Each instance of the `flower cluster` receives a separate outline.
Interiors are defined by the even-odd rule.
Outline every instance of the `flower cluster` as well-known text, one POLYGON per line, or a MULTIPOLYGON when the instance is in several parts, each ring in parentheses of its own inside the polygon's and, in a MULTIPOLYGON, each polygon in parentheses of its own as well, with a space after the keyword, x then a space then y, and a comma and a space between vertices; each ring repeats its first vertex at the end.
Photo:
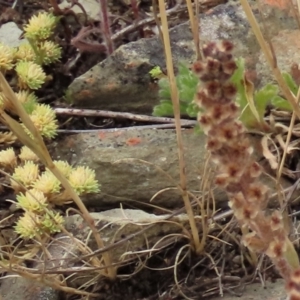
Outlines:
POLYGON ((21 89, 29 89, 36 90, 40 88, 44 84, 46 79, 46 75, 41 67, 35 63, 30 61, 20 61, 16 66, 16 70, 18 77, 19 81, 19 85, 21 89))
POLYGON ((44 12, 43 13, 39 13, 39 14, 32 17, 29 22, 24 28, 25 32, 25 37, 29 39, 38 40, 44 40, 48 39, 52 35, 58 21, 58 18, 51 14, 44 12))
MULTIPOLYGON (((51 76, 47 76, 43 69, 42 65, 48 65, 57 62, 61 57, 61 47, 50 39, 54 34, 57 23, 59 19, 50 13, 40 13, 32 17, 24 28, 26 37, 29 41, 21 44, 18 48, 12 48, 0 43, 0 71, 7 71, 16 73, 19 90, 16 94, 17 99, 21 102, 24 108, 31 118, 34 124, 43 136, 49 139, 55 137, 57 129, 56 115, 49 105, 39 105, 37 97, 32 91, 40 89, 51 76)), ((2 110, 7 110, 14 115, 14 107, 9 99, 7 99, 3 93, 0 93, 0 104, 2 110)))
POLYGON ((202 49, 206 60, 194 62, 192 69, 199 79, 199 87, 195 98, 195 102, 203 112, 199 113, 199 123, 207 137, 207 149, 211 154, 211 159, 218 167, 217 175, 215 180, 216 184, 226 190, 229 200, 229 204, 241 226, 245 226, 250 230, 249 234, 244 236, 244 244, 254 251, 262 251, 270 257, 285 279, 289 278, 293 270, 289 257, 295 254, 288 239, 280 213, 276 211, 267 216, 264 211, 268 200, 269 190, 265 185, 259 182, 258 178, 261 173, 261 168, 254 160, 252 156, 253 150, 243 125, 238 119, 240 113, 238 105, 235 103, 236 87, 231 83, 230 79, 236 69, 236 65, 232 55, 233 46, 231 42, 225 41, 218 43, 209 43, 202 49))
POLYGON ((14 49, 1 43, 0 44, 0 70, 3 71, 9 70, 13 68, 14 63, 14 59, 15 51, 14 49))
MULTIPOLYGON (((71 197, 64 191, 59 180, 48 170, 39 175, 39 167, 33 161, 35 160, 34 155, 28 148, 24 147, 21 151, 19 158, 28 156, 27 157, 23 166, 18 166, 12 175, 11 185, 17 193, 17 206, 21 208, 26 212, 18 221, 15 227, 16 232, 25 238, 34 238, 41 237, 48 234, 59 232, 63 223, 63 217, 57 213, 53 209, 55 205, 61 205, 71 201, 71 197), (32 160, 27 160, 28 158, 32 158, 32 160)), ((82 167, 72 168, 66 161, 54 161, 54 163, 64 176, 66 176, 72 186, 80 196, 81 195, 99 192, 99 184, 95 177, 95 172, 86 167, 82 167)))
POLYGON ((22 217, 18 221, 15 227, 15 231, 24 238, 28 239, 40 238, 47 234, 47 235, 62 231, 61 230, 61 226, 63 225, 64 221, 63 217, 59 213, 55 213, 55 212, 51 210, 45 212, 45 211, 41 214, 37 214, 30 211, 26 211, 22 217))
POLYGON ((35 126, 42 136, 49 139, 56 137, 58 126, 56 119, 55 111, 48 105, 44 104, 37 104, 32 112, 29 116, 35 126))

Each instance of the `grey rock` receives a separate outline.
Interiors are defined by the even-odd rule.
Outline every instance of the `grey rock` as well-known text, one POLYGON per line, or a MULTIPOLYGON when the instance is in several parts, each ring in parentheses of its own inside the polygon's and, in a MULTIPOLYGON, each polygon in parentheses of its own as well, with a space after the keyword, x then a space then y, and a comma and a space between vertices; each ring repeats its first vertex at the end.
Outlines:
MULTIPOLYGON (((97 0, 79 0, 78 3, 83 6, 89 18, 95 20, 99 20, 100 4, 97 0)), ((60 9, 68 9, 71 5, 70 1, 64 0, 59 5, 60 9)), ((76 14, 83 14, 82 9, 77 5, 76 5, 72 7, 72 11, 76 14)))
MULTIPOLYGON (((179 174, 176 135, 174 130, 140 130, 136 129, 130 130, 121 129, 114 131, 101 131, 94 133, 85 133, 68 136, 52 144, 51 152, 54 158, 66 160, 72 164, 85 165, 95 170, 97 178, 101 185, 101 193, 83 198, 87 205, 102 207, 119 205, 120 202, 138 206, 148 204, 153 197, 152 204, 168 207, 182 206, 182 198, 176 186, 180 181, 179 174)), ((201 179, 208 174, 203 174, 206 161, 205 136, 201 134, 196 134, 193 129, 182 131, 185 155, 188 190, 199 196, 203 194, 199 188, 201 179)), ((216 202, 218 206, 226 205, 226 195, 222 190, 214 189, 216 202)), ((261 158, 260 138, 251 137, 256 150, 257 160, 261 158)), ((275 181, 266 176, 262 179, 269 185, 273 192, 276 192, 275 181)), ((285 188, 291 185, 283 178, 281 184, 285 188)))
POLYGON ((22 39, 19 39, 23 31, 19 29, 17 25, 13 22, 9 22, 2 25, 1 24, 0 31, 0 42, 11 47, 17 47, 26 40, 22 39))
POLYGON ((55 290, 50 287, 45 286, 41 284, 36 280, 33 280, 22 277, 16 277, 12 274, 7 274, 13 277, 7 277, 1 278, 0 295, 2 300, 59 300, 59 291, 55 290))
MULTIPOLYGON (((276 60, 278 67, 281 71, 290 72, 292 67, 293 63, 299 64, 300 60, 300 34, 298 29, 296 30, 282 30, 271 40, 274 51, 276 55, 276 60)), ((262 78, 262 85, 271 82, 275 82, 275 79, 270 68, 265 59, 264 54, 260 52, 259 60, 257 64, 257 72, 259 77, 262 78)))
POLYGON ((285 288, 285 282, 281 279, 277 279, 274 283, 268 280, 263 283, 252 283, 243 287, 240 292, 242 296, 239 296, 225 293, 225 295, 223 296, 212 297, 211 300, 241 300, 239 299, 248 300, 258 299, 263 300, 288 300, 285 288))
MULTIPOLYGON (((109 110, 126 111, 141 113, 152 113, 153 106, 158 103, 158 87, 152 82, 149 72, 153 67, 158 66, 165 69, 165 59, 163 47, 159 37, 144 39, 121 46, 109 57, 73 81, 68 90, 68 95, 70 99, 76 106, 109 110)), ((216 7, 200 17, 201 23, 201 41, 228 39, 235 43, 235 55, 245 57, 247 67, 254 72, 260 51, 259 46, 248 24, 242 9, 237 3, 230 2, 216 7)), ((175 67, 180 60, 189 63, 195 60, 194 44, 188 22, 170 29, 172 53, 175 67)), ((296 22, 284 11, 268 7, 263 10, 264 24, 270 36, 274 35, 281 29, 296 29, 296 22)), ((254 6, 254 10, 257 16, 261 17, 254 6)))

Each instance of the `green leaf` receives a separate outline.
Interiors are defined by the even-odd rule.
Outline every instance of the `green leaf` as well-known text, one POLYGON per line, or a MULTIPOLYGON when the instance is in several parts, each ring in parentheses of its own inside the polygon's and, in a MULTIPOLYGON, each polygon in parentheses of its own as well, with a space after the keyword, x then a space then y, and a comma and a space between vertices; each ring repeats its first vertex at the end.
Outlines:
POLYGON ((197 106, 193 103, 191 103, 187 106, 186 111, 187 115, 191 118, 196 118, 200 110, 198 106, 197 106))
POLYGON ((232 83, 234 83, 237 89, 237 101, 240 106, 241 110, 242 110, 248 105, 245 88, 244 83, 244 76, 245 66, 244 59, 242 58, 240 58, 236 60, 237 68, 236 70, 230 79, 232 83))
POLYGON ((275 107, 279 109, 281 109, 283 110, 292 112, 293 110, 293 109, 290 103, 285 99, 279 96, 275 96, 271 101, 271 104, 275 107))
POLYGON ((297 95, 298 87, 298 86, 295 82, 294 80, 290 74, 286 72, 282 72, 282 75, 285 81, 289 88, 295 96, 297 95))
POLYGON ((270 103, 271 103, 272 99, 278 94, 279 90, 277 86, 271 84, 267 84, 257 92, 255 94, 255 98, 254 96, 255 101, 255 105, 259 115, 261 121, 262 121, 266 110, 266 106, 270 103))
POLYGON ((170 99, 171 101, 171 94, 169 80, 167 78, 163 78, 158 81, 159 91, 159 97, 161 98, 170 99))
POLYGON ((158 66, 156 66, 150 70, 149 73, 152 78, 159 78, 159 75, 160 77, 163 73, 160 67, 158 66))
POLYGON ((162 100, 160 104, 156 105, 153 110, 153 115, 155 116, 162 117, 166 116, 165 117, 169 116, 172 117, 174 115, 173 106, 170 100, 162 100))
MULTIPOLYGON (((186 115, 196 117, 198 111, 196 106, 193 102, 199 80, 195 74, 191 71, 187 65, 183 63, 179 63, 178 69, 178 73, 176 77, 176 83, 178 91, 180 108, 181 115, 186 115)), ((159 92, 160 104, 154 107, 153 115, 158 116, 173 116, 173 111, 171 99, 171 93, 170 86, 168 78, 163 78, 158 81, 159 88, 159 92)))

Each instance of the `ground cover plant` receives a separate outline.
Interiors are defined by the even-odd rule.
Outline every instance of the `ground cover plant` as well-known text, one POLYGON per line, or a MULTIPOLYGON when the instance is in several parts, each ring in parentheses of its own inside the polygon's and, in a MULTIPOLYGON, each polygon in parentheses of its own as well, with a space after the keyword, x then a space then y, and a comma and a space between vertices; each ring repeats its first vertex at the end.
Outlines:
MULTIPOLYGON (((289 299, 299 299, 299 262, 295 247, 288 234, 285 222, 288 215, 284 205, 269 214, 266 208, 272 193, 259 179, 262 169, 252 156, 253 149, 248 138, 248 131, 257 129, 264 138, 277 127, 267 118, 270 105, 275 112, 293 114, 288 133, 281 136, 282 142, 278 157, 273 154, 275 150, 267 143, 264 148, 267 158, 279 177, 283 174, 295 176, 284 167, 294 120, 300 116, 298 103, 300 92, 292 75, 280 72, 274 62, 270 48, 263 38, 246 2, 242 0, 242 4, 277 79, 277 84, 268 84, 256 91, 246 76, 243 58, 234 58, 232 54, 233 44, 229 41, 205 43, 199 42, 198 18, 194 16, 194 11, 199 12, 198 6, 186 1, 196 48, 197 60, 189 66, 183 63, 178 66, 178 75, 174 75, 174 70, 165 2, 161 0, 152 7, 160 13, 153 18, 162 26, 160 34, 165 51, 167 71, 162 75, 160 69, 153 69, 148 75, 159 79, 161 103, 153 109, 156 116, 175 116, 177 138, 180 181, 176 186, 182 197, 184 207, 170 213, 161 223, 176 223, 181 230, 180 234, 163 236, 153 247, 147 237, 147 231, 136 224, 139 230, 111 243, 106 243, 90 212, 80 197, 99 193, 102 181, 95 178, 95 172, 87 167, 70 165, 67 161, 52 161, 46 146, 58 133, 58 123, 53 109, 36 96, 51 80, 51 72, 64 58, 63 48, 51 39, 56 26, 66 26, 66 16, 74 16, 71 10, 61 10, 55 1, 50 1, 52 8, 50 13, 36 13, 24 28, 29 43, 14 50, 1 44, 2 59, 0 82, 1 95, 0 120, 7 130, 0 137, 5 149, 0 152, 1 178, 16 195, 15 205, 19 211, 12 225, 18 237, 9 243, 0 236, 0 265, 3 278, 11 273, 38 281, 77 299, 91 299, 103 296, 109 299, 196 299, 224 293, 225 288, 233 289, 237 277, 245 278, 246 283, 257 278, 257 274, 247 277, 249 273, 263 265, 274 278, 279 277, 271 267, 273 263, 286 282, 286 289, 289 299), (181 115, 199 119, 199 127, 207 137, 208 159, 217 164, 217 171, 209 163, 199 185, 202 193, 201 197, 195 196, 187 187, 185 155, 181 124, 181 115), (83 264, 37 270, 31 266, 41 252, 47 257, 50 244, 59 241, 55 234, 64 233, 81 252, 73 260, 83 264), (91 249, 89 245, 73 236, 65 229, 65 218, 71 210, 77 212, 89 227, 88 239, 92 235, 96 245, 96 250, 91 249), (115 249, 126 241, 134 241, 135 236, 146 236, 147 243, 144 249, 124 252, 116 263, 112 258, 115 249), (213 190, 215 184, 222 188, 228 195, 230 210, 218 212, 214 201, 213 190), (77 286, 72 284, 72 276, 84 271, 90 273, 93 279, 77 286), (188 220, 183 223, 169 219, 183 212, 188 220), (25 146, 12 148, 17 140, 25 146), (160 277, 157 272, 164 272, 168 276, 160 277), (134 259, 126 260, 128 252, 134 259), (270 259, 263 259, 265 253, 270 259), (241 267, 236 261, 241 261, 241 267)), ((79 49, 79 57, 84 51, 98 51, 110 55, 116 47, 105 1, 101 1, 103 12, 99 28, 82 27, 75 39, 67 41, 79 49), (103 34, 103 40, 96 44, 88 40, 96 32, 103 34)), ((138 5, 132 0, 132 14, 138 19, 138 5)), ((80 5, 76 0, 70 6, 80 5)))

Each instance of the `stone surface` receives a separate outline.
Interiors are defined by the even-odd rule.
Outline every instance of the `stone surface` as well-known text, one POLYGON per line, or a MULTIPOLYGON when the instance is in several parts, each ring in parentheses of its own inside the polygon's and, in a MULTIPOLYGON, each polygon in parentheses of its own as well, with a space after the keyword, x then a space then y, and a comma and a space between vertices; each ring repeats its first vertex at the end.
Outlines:
POLYGON ((265 283, 266 287, 263 287, 261 283, 256 283, 250 284, 245 287, 242 292, 242 296, 240 297, 227 293, 222 297, 214 297, 209 299, 214 300, 242 300, 240 299, 247 300, 288 300, 286 296, 286 294, 284 286, 284 281, 282 280, 276 280, 276 282, 270 282, 268 281, 265 283))
POLYGON ((19 29, 17 25, 13 22, 7 22, 9 23, 2 24, 0 27, 0 42, 11 47, 17 47, 26 40, 23 39, 20 39, 20 37, 23 32, 21 29, 19 29))
MULTIPOLYGON (((86 12, 87 16, 91 19, 95 20, 99 20, 100 6, 99 2, 96 0, 79 0, 78 3, 83 6, 86 12)), ((59 5, 60 8, 62 9, 66 9, 70 7, 71 5, 70 1, 66 0, 63 0, 59 5)), ((72 11, 78 15, 79 14, 83 14, 82 10, 79 5, 75 5, 72 7, 72 11)))
MULTIPOLYGON (((121 46, 109 57, 73 81, 68 90, 68 95, 75 105, 80 107, 133 112, 151 114, 154 105, 158 104, 158 89, 150 77, 149 72, 153 67, 158 66, 165 69, 165 60, 163 46, 158 36, 150 39, 144 39, 121 46)), ((245 58, 247 67, 254 72, 261 51, 240 6, 236 3, 229 2, 218 6, 206 13, 201 15, 201 37, 202 41, 211 40, 230 39, 235 45, 235 57, 241 56, 245 58)), ((184 23, 170 30, 172 52, 175 68, 179 61, 192 62, 195 58, 193 38, 188 23, 184 23)), ((276 35, 279 30, 298 28, 295 22, 285 11, 267 6, 262 6, 262 12, 264 27, 268 29, 267 33, 271 36, 276 35)), ((254 4, 254 11, 260 19, 262 18, 254 4)), ((266 72, 260 74, 265 76, 266 72)))
MULTIPOLYGON (((179 182, 179 174, 176 135, 174 130, 140 130, 136 129, 128 130, 123 129, 115 131, 101 131, 93 133, 85 133, 72 135, 65 137, 51 145, 51 151, 55 159, 62 159, 76 165, 86 165, 95 170, 97 178, 101 184, 101 193, 84 198, 86 204, 99 207, 118 206, 120 202, 138 206, 142 203, 148 203, 154 195, 159 194, 153 199, 152 204, 169 207, 182 206, 182 199, 176 187, 179 182)), ((188 190, 199 196, 201 192, 199 186, 205 167, 206 158, 205 139, 204 134, 196 134, 193 129, 183 130, 183 139, 186 163, 186 171, 188 190)), ((226 198, 225 193, 219 190, 215 190, 215 198, 219 206, 226 205, 226 198)), ((260 138, 251 138, 257 151, 257 159, 261 159, 260 138)), ((272 191, 276 192, 275 181, 266 176, 262 179, 270 186, 272 191)), ((282 178, 283 188, 291 184, 282 178)))
MULTIPOLYGON (((271 40, 274 51, 276 55, 277 60, 277 64, 280 70, 283 71, 290 72, 292 64, 295 63, 298 65, 300 61, 300 34, 299 30, 282 30, 271 40)), ((262 83, 264 84, 275 80, 270 69, 265 60, 263 53, 261 53, 257 65, 257 72, 259 77, 262 78, 262 83)))
POLYGON ((59 292, 49 287, 45 287, 35 280, 30 280, 23 277, 15 277, 14 275, 8 274, 14 277, 9 277, 1 278, 0 295, 0 300, 60 300, 59 292))

